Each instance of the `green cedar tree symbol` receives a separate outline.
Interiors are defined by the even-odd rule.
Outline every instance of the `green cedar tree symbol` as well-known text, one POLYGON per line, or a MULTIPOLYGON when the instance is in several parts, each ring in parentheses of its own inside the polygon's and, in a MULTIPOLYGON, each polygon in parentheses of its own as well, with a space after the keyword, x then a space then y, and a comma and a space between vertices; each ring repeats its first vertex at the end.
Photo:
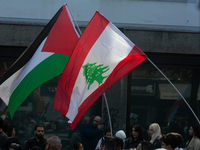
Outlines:
POLYGON ((88 87, 88 91, 89 89, 91 84, 93 84, 95 80, 98 82, 99 86, 103 83, 103 79, 109 77, 107 76, 103 76, 101 75, 109 70, 109 66, 101 67, 103 66, 103 64, 97 65, 96 66, 97 62, 96 62, 91 64, 87 63, 86 65, 82 66, 83 68, 83 76, 87 77, 86 78, 86 82, 89 83, 88 87))

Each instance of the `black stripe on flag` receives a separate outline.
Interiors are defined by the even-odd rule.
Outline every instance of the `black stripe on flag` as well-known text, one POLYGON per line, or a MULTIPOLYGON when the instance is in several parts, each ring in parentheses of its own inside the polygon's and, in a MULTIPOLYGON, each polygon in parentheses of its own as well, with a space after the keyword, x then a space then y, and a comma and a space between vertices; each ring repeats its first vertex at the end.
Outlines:
POLYGON ((0 77, 0 84, 1 84, 16 72, 21 68, 29 61, 36 51, 39 46, 42 42, 48 35, 51 29, 57 20, 63 8, 64 7, 61 7, 54 16, 45 27, 30 46, 27 48, 8 70, 7 72, 0 77))

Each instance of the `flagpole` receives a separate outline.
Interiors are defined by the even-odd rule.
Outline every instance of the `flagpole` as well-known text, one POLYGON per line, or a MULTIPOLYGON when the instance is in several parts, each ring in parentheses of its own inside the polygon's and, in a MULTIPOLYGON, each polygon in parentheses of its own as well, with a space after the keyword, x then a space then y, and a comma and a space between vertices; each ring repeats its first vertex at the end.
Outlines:
POLYGON ((112 127, 110 114, 108 105, 107 100, 105 93, 106 92, 103 93, 106 105, 109 119, 110 129, 111 133, 111 137, 113 137, 112 131, 112 127))
POLYGON ((174 88, 185 102, 193 114, 197 120, 200 125, 200 122, 198 118, 188 103, 179 91, 174 85, 165 75, 152 61, 148 58, 147 58, 152 65, 164 76, 167 80, 174 88))
POLYGON ((67 4, 68 3, 64 4, 67 6, 72 17, 72 19, 73 19, 78 30, 80 35, 82 34, 82 33, 77 23, 70 10, 67 4))

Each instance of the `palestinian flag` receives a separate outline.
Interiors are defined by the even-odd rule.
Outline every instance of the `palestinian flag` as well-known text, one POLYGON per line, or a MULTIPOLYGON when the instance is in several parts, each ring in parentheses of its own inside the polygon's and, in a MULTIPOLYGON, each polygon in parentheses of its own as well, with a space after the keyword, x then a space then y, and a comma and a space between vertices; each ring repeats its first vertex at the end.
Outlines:
MULTIPOLYGON (((6 114, 7 108, 7 106, 1 98, 0 99, 0 114, 6 114)), ((7 70, 7 66, 5 62, 4 61, 2 68, 0 70, 0 78, 7 70)))
POLYGON ((24 52, 5 74, 0 78, 0 96, 7 106, 12 118, 18 108, 24 101, 29 95, 29 94, 39 86, 49 80, 61 74, 77 42, 79 37, 78 33, 77 33, 67 6, 63 5, 59 10, 46 26, 43 30, 35 40, 24 52))
POLYGON ((64 115, 70 119, 70 125, 72 129, 73 129, 85 113, 94 102, 110 87, 121 78, 145 60, 148 57, 138 48, 119 30, 110 22, 105 18, 97 11, 94 16, 88 25, 85 29, 78 42, 59 80, 54 101, 53 109, 58 110, 64 115))

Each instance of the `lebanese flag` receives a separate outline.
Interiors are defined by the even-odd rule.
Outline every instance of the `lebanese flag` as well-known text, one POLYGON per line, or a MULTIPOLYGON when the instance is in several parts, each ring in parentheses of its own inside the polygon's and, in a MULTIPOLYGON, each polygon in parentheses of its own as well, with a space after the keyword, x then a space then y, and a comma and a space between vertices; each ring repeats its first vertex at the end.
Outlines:
POLYGON ((69 118, 71 129, 74 129, 76 125, 85 113, 94 102, 110 87, 117 81, 137 66, 148 57, 138 48, 119 30, 110 22, 105 18, 97 11, 94 16, 89 23, 85 29, 78 42, 59 80, 54 101, 53 109, 60 111, 64 115, 69 118))
MULTIPOLYGON (((186 104, 184 100, 183 100, 181 96, 180 96, 174 104, 170 109, 167 114, 165 120, 165 122, 168 122, 172 121, 180 105, 184 105, 186 104)), ((191 84, 189 84, 183 92, 182 95, 189 104, 190 99, 191 89, 191 84)))
POLYGON ((61 74, 79 38, 79 36, 75 29, 70 13, 67 6, 63 5, 55 15, 46 26, 35 40, 24 52, 5 74, 0 78, 0 96, 5 103, 8 107, 11 117, 13 117, 14 113, 18 108, 30 94, 34 90, 39 86, 49 80, 61 74))

